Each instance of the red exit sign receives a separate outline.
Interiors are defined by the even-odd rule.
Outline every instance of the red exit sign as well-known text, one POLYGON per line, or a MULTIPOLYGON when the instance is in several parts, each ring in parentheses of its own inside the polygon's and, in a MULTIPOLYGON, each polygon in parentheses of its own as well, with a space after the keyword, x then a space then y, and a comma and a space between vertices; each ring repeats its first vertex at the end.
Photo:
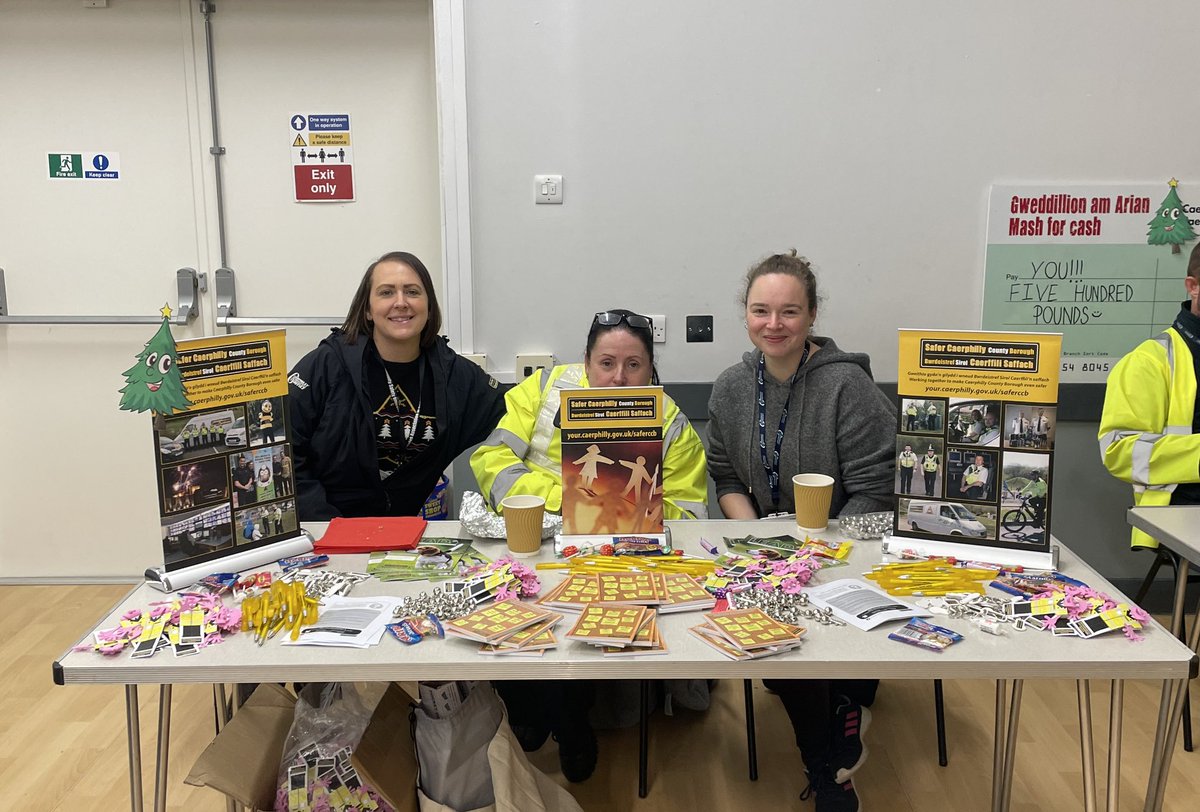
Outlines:
POLYGON ((296 201, 354 201, 353 175, 353 165, 337 165, 306 164, 294 165, 295 193, 296 201))

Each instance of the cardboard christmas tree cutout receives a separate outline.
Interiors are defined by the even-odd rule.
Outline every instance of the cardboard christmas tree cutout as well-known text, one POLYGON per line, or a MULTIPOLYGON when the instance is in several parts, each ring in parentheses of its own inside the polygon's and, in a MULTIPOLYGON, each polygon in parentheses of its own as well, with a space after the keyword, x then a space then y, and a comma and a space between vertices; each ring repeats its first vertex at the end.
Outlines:
POLYGON ((1148 224, 1148 244, 1155 245, 1172 244, 1172 253, 1177 254, 1181 253, 1180 246, 1187 241, 1195 239, 1196 235, 1192 229, 1188 217, 1183 211, 1183 205, 1176 191, 1178 181, 1173 178, 1169 182, 1169 192, 1160 205, 1154 218, 1148 224))
POLYGON ((180 373, 175 363, 176 345, 170 331, 169 322, 171 310, 167 304, 161 310, 163 321, 155 335, 147 342, 141 353, 137 355, 138 362, 124 372, 126 386, 121 389, 122 396, 119 407, 123 410, 142 412, 149 410, 158 415, 167 415, 187 409, 191 404, 187 399, 180 373))

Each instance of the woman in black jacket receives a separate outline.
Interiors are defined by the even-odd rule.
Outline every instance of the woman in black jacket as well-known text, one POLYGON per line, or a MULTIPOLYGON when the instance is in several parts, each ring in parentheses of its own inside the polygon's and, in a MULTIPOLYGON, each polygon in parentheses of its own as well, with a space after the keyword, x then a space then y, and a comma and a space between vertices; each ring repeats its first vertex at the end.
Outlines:
POLYGON ((289 376, 289 397, 298 510, 301 521, 325 521, 334 517, 417 515, 444 469, 462 452, 486 438, 505 411, 503 395, 494 379, 449 348, 445 338, 438 335, 442 318, 429 272, 417 257, 406 252, 390 252, 368 266, 343 323, 297 364, 289 376))

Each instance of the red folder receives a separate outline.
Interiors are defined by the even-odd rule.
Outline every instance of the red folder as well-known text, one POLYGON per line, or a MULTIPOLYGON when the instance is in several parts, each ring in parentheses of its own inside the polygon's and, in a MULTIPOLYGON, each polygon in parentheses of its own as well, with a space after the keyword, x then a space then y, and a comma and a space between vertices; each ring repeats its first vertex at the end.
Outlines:
POLYGON ((428 523, 422 517, 380 517, 342 518, 331 519, 325 534, 314 546, 314 552, 321 554, 346 554, 393 550, 410 550, 416 548, 428 523))

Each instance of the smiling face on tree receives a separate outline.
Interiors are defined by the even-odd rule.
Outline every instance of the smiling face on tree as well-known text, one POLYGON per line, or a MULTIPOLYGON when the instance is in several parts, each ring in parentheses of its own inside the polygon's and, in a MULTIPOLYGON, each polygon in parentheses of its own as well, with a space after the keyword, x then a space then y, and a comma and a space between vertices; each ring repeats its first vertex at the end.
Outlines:
POLYGON ((176 346, 169 328, 169 309, 164 314, 162 325, 137 357, 137 362, 124 373, 126 384, 121 390, 120 409, 141 412, 149 410, 161 414, 170 414, 177 410, 183 410, 191 405, 186 397, 180 373, 175 364, 176 346))

